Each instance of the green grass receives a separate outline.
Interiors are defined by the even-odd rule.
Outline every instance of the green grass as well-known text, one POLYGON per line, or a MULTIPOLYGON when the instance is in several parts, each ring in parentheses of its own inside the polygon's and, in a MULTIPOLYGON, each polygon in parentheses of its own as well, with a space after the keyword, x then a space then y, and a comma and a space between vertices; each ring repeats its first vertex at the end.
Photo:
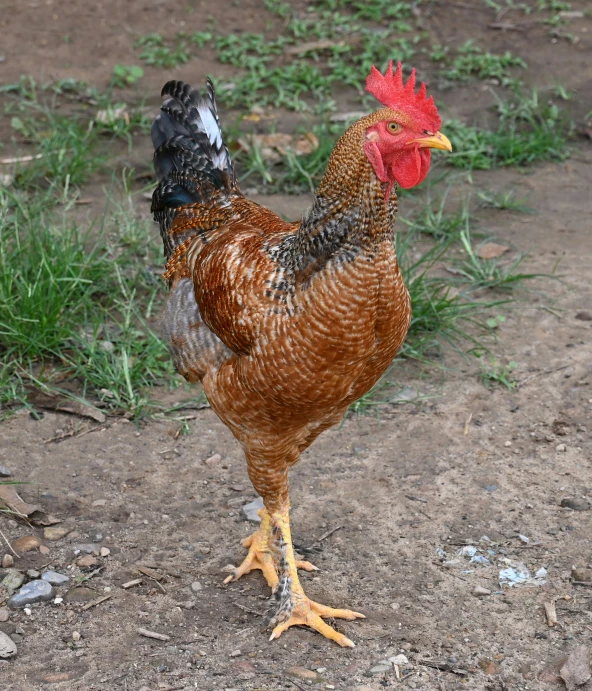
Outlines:
POLYGON ((485 189, 477 192, 478 197, 481 201, 480 205, 484 208, 489 208, 510 211, 518 213, 530 214, 535 213, 535 210, 526 204, 527 197, 517 197, 513 190, 507 190, 496 192, 485 189))
MULTIPOLYGON (((441 75, 447 80, 463 82, 473 78, 494 80, 503 86, 517 87, 520 82, 510 70, 517 67, 524 69, 528 68, 526 62, 520 58, 513 55, 508 51, 501 55, 485 52, 470 40, 461 47, 457 49, 456 54, 441 75)), ((432 59, 439 60, 445 59, 445 54, 435 54, 432 59)))
POLYGON ((454 120, 446 122, 442 129, 449 137, 453 146, 453 152, 446 157, 447 164, 463 169, 488 169, 498 166, 526 166, 542 160, 564 160, 569 156, 568 143, 573 131, 573 124, 559 107, 551 101, 541 101, 537 91, 533 90, 530 94, 518 93, 506 100, 498 99, 496 104, 497 126, 492 130, 469 126, 454 120))
POLYGON ((511 360, 507 365, 503 365, 497 362, 493 356, 488 356, 489 363, 487 363, 481 358, 481 379, 488 388, 495 384, 502 386, 509 390, 515 389, 518 383, 513 374, 517 368, 517 364, 511 360))
POLYGON ((183 35, 179 33, 173 42, 168 42, 160 35, 156 33, 152 33, 143 36, 139 38, 135 45, 139 50, 139 58, 147 65, 156 67, 162 69, 170 69, 188 62, 190 58, 190 53, 187 38, 183 35))

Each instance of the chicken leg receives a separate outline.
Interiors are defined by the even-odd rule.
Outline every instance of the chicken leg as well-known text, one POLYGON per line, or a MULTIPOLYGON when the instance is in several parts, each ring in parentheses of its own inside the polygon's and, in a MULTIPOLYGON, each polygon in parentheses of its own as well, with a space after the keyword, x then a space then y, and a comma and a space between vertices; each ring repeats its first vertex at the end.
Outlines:
MULTIPOLYGON (((280 567, 280 556, 277 546, 277 539, 272 534, 271 520, 267 508, 259 509, 258 514, 261 518, 261 525, 258 530, 243 541, 242 545, 250 550, 239 568, 229 564, 224 570, 232 573, 224 579, 224 584, 234 581, 256 569, 261 570, 269 586, 274 590, 278 584, 278 571, 280 567)), ((318 571, 317 567, 307 561, 295 560, 296 567, 309 571, 318 571)))
POLYGON ((274 605, 267 619, 269 624, 274 627, 270 639, 276 639, 289 627, 297 625, 310 627, 344 647, 354 647, 354 643, 344 635, 336 631, 322 620, 323 616, 351 620, 358 618, 365 618, 363 614, 345 609, 336 609, 322 605, 311 600, 306 596, 300 583, 297 571, 298 563, 295 558, 291 535, 289 516, 289 508, 271 514, 272 536, 280 550, 279 576, 273 595, 274 605))

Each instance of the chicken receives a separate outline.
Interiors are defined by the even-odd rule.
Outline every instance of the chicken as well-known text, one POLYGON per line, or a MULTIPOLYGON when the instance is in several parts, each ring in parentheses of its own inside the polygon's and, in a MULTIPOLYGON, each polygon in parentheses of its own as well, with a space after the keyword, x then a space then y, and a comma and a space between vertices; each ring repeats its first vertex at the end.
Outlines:
POLYGON ((297 569, 315 570, 314 565, 296 558, 290 533, 288 471, 320 433, 341 421, 351 403, 370 390, 390 364, 405 338, 411 319, 410 301, 397 261, 393 242, 397 201, 393 186, 409 188, 423 181, 430 167, 430 148, 452 150, 449 140, 438 131, 441 123, 433 98, 427 98, 424 83, 415 93, 415 70, 405 84, 400 63, 394 72, 391 62, 385 75, 373 68, 365 86, 385 106, 353 124, 337 142, 311 207, 300 222, 290 223, 241 195, 235 171, 221 133, 212 82, 203 96, 181 81, 169 81, 162 90, 164 101, 152 127, 155 169, 159 181, 151 208, 159 224, 167 259, 165 275, 171 289, 161 324, 178 372, 190 382, 201 382, 212 408, 244 448, 250 480, 263 499, 260 528, 242 544, 249 550, 245 560, 223 582, 236 580, 255 569, 260 569, 272 590, 268 622, 273 640, 293 625, 306 625, 345 647, 355 644, 322 620, 328 617, 352 620, 364 615, 347 609, 335 609, 312 601, 303 592, 297 569))

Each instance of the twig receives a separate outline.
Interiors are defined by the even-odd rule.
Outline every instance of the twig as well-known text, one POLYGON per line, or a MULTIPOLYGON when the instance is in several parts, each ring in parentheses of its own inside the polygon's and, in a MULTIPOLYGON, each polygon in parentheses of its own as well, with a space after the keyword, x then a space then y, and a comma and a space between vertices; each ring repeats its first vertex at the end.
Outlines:
POLYGON ((140 584, 142 583, 142 579, 140 578, 136 578, 125 583, 121 586, 122 588, 127 589, 140 584))
POLYGON ((543 604, 545 612, 546 620, 549 627, 555 627, 558 623, 557 614, 555 604, 555 602, 544 602, 543 604))
POLYGON ((344 528, 346 526, 342 525, 340 525, 323 534, 322 536, 317 539, 307 548, 305 548, 309 550, 315 545, 320 543, 327 538, 340 529, 344 528))
POLYGON ((20 555, 15 551, 6 537, 2 531, 0 529, 0 534, 6 543, 11 552, 18 558, 20 559, 20 555))
POLYGON ((142 628, 138 628, 137 632, 142 636, 162 641, 166 641, 170 640, 170 636, 163 634, 155 632, 150 631, 142 628))
POLYGON ((571 581, 573 585, 578 585, 586 587, 592 587, 592 582, 584 581, 571 581))
POLYGON ((468 671, 458 668, 454 668, 452 664, 448 662, 444 661, 426 660, 417 660, 417 664, 448 672, 453 673, 459 676, 465 677, 469 675, 468 671))
POLYGON ((246 607, 246 606, 240 604, 236 602, 233 602, 233 604, 242 610, 249 613, 262 617, 266 615, 259 612, 246 607))
POLYGON ((284 679, 292 684, 301 691, 306 691, 305 689, 292 679, 288 678, 284 679))
POLYGON ((44 156, 41 152, 40 154, 9 158, 4 159, 0 159, 0 164, 7 164, 5 165, 24 162, 29 162, 40 159, 44 156))
POLYGON ((464 436, 467 436, 469 432, 470 423, 471 423, 473 415, 472 411, 468 416, 465 422, 464 429, 464 436))
POLYGON ((529 381, 533 379, 560 371, 561 371, 573 366, 570 364, 559 367, 543 371, 541 372, 535 373, 517 382, 517 388, 519 388, 529 381))
POLYGON ((109 594, 102 596, 84 605, 82 609, 85 611, 104 602, 104 601, 108 600, 113 597, 113 594, 109 594))
POLYGON ((96 431, 101 431, 107 429, 107 427, 103 425, 100 425, 93 428, 87 430, 78 434, 75 433, 75 431, 68 432, 60 436, 58 436, 48 439, 43 442, 45 444, 52 442, 58 442, 71 437, 81 437, 96 431))

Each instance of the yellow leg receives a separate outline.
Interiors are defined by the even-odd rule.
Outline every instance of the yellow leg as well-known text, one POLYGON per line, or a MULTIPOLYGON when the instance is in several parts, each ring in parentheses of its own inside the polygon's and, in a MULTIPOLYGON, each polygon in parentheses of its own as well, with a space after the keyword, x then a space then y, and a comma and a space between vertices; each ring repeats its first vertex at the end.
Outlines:
MULTIPOLYGON (((242 545, 250 550, 239 568, 229 565, 223 569, 232 573, 223 580, 225 584, 234 581, 256 569, 260 569, 270 587, 275 588, 278 583, 279 556, 275 542, 272 536, 270 516, 266 509, 261 509, 257 512, 261 518, 261 525, 258 530, 243 541, 242 545)), ((296 560, 296 567, 309 571, 315 571, 319 569, 308 561, 296 560)))
POLYGON ((344 635, 336 631, 323 621, 322 617, 341 618, 351 620, 358 618, 365 618, 363 614, 345 609, 336 609, 322 605, 311 600, 306 596, 299 581, 292 543, 289 519, 289 509, 271 515, 272 522, 281 553, 280 562, 280 576, 277 586, 274 591, 274 597, 277 603, 275 611, 270 618, 270 624, 274 626, 270 640, 276 639, 288 628, 295 625, 308 626, 344 647, 354 647, 354 643, 344 635))

